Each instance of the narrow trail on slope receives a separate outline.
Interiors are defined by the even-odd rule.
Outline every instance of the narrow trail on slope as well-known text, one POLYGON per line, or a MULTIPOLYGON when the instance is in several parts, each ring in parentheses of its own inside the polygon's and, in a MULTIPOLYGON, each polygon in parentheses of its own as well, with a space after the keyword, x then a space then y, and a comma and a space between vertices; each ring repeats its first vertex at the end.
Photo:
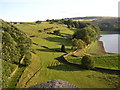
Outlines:
MULTIPOLYGON (((17 66, 13 72, 11 74, 9 78, 8 76, 8 80, 11 80, 14 75, 17 71, 19 67, 18 64, 17 66)), ((25 57, 25 54, 20 61, 20 63, 21 65, 25 57)))
POLYGON ((90 48, 90 45, 86 46, 85 48, 71 52, 63 56, 65 58, 71 55, 78 56, 79 56, 84 52, 90 48))
POLYGON ((28 80, 25 84, 25 88, 26 87, 29 81, 40 71, 42 67, 38 69, 28 80))

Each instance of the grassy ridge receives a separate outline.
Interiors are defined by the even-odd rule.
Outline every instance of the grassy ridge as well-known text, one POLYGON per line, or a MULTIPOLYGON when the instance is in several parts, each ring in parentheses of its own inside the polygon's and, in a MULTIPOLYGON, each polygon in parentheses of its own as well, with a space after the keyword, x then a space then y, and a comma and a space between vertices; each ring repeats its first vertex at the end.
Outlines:
POLYGON ((33 51, 34 49, 35 54, 32 55, 32 60, 31 58, 32 63, 27 67, 22 75, 20 80, 17 85, 17 87, 24 88, 24 87, 28 87, 48 81, 52 79, 61 79, 69 82, 73 84, 82 88, 96 88, 100 87, 101 88, 116 87, 117 83, 118 83, 117 80, 118 79, 117 75, 108 74, 95 71, 84 70, 77 67, 76 67, 61 63, 57 60, 57 58, 66 53, 63 53, 55 50, 60 50, 61 44, 65 44, 65 46, 68 52, 70 51, 71 46, 71 42, 69 38, 73 35, 74 32, 68 29, 67 26, 60 24, 55 24, 41 23, 43 24, 31 25, 17 25, 18 28, 27 33, 28 36, 33 35, 40 35, 37 37, 33 37, 31 38, 33 42, 39 44, 37 45, 33 44, 32 47, 33 51), (40 29, 43 29, 47 27, 51 27, 53 26, 58 27, 51 30, 52 31, 56 29, 59 29, 62 34, 66 36, 67 37, 55 36, 57 35, 48 34, 45 32, 38 33, 39 28, 40 29), (42 47, 45 46, 49 48, 42 47), (113 82, 110 82, 111 81, 113 82))

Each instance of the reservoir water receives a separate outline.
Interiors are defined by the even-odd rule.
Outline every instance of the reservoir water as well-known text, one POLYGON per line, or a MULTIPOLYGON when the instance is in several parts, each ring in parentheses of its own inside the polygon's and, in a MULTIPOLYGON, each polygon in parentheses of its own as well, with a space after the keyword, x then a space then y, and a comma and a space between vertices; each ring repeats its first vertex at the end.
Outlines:
POLYGON ((100 37, 99 41, 102 41, 104 46, 105 51, 109 53, 115 53, 120 54, 120 51, 118 47, 118 44, 120 44, 120 39, 118 39, 120 34, 110 34, 106 35, 100 35, 103 37, 100 37))

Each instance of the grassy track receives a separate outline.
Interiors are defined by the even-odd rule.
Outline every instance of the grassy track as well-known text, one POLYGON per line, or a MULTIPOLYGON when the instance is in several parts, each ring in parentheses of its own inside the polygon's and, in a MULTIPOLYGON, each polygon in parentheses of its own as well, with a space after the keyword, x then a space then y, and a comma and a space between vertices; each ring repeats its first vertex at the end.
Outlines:
POLYGON ((26 87, 30 87, 30 86, 45 82, 46 81, 53 79, 61 79, 69 82, 73 84, 82 88, 96 88, 100 87, 101 88, 116 87, 117 83, 118 83, 117 80, 118 79, 117 75, 108 74, 95 71, 84 70, 77 67, 72 66, 61 63, 55 58, 57 58, 66 53, 59 52, 62 43, 63 44, 64 44, 66 48, 66 49, 69 53, 71 46, 71 42, 70 38, 74 32, 65 27, 67 27, 67 26, 60 24, 55 24, 41 23, 43 24, 33 25, 17 25, 18 28, 25 32, 28 36, 33 35, 40 35, 37 37, 33 37, 31 38, 34 43, 39 44, 37 45, 33 44, 32 47, 32 48, 36 54, 33 54, 31 59, 32 63, 26 68, 20 80, 17 85, 17 87, 23 88, 26 87), (47 27, 56 27, 51 30, 52 31, 58 29, 59 29, 62 34, 63 35, 67 37, 63 37, 50 34, 46 34, 46 32, 44 32, 38 33, 38 30, 46 28, 47 27), (59 51, 56 51, 57 50, 59 51), (113 82, 110 82, 111 81, 113 82))

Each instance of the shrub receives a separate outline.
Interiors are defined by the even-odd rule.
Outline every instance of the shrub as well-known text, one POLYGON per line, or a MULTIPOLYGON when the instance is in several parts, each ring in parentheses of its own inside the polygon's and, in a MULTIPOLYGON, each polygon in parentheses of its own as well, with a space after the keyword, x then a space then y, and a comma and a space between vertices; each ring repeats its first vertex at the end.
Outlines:
POLYGON ((39 21, 34 22, 37 24, 41 24, 41 21, 37 20, 39 21))
POLYGON ((61 47, 61 51, 64 52, 65 52, 65 45, 62 45, 61 47))
POLYGON ((60 30, 55 30, 54 33, 56 35, 60 35, 60 30))
POLYGON ((25 58, 29 60, 29 58, 30 60, 32 56, 30 52, 28 52, 25 54, 25 58))
POLYGON ((83 56, 83 57, 81 61, 81 64, 83 68, 87 69, 91 69, 94 68, 94 62, 91 57, 90 55, 87 55, 83 56))
POLYGON ((42 30, 38 30, 38 32, 42 32, 42 30))
POLYGON ((73 40, 72 38, 72 45, 73 43, 72 48, 73 50, 73 47, 77 47, 77 49, 83 49, 86 45, 86 44, 83 40, 74 38, 73 40))
POLYGON ((30 52, 27 52, 25 56, 24 63, 24 65, 28 66, 31 62, 30 60, 32 56, 30 52))

